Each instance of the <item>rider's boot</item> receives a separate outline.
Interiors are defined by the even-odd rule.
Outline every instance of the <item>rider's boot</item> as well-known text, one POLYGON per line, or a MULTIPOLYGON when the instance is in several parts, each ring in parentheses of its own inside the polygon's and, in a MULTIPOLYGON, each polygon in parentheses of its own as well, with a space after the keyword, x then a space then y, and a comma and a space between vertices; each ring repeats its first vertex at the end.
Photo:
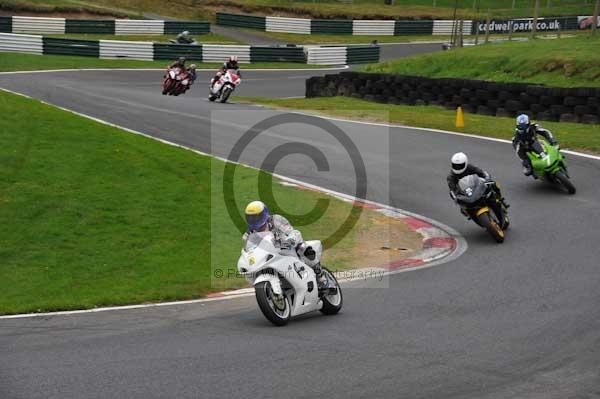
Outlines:
POLYGON ((523 168, 523 174, 526 176, 531 176, 533 172, 532 167, 532 166, 527 160, 523 160, 522 162, 523 168))
POLYGON ((329 280, 322 271, 322 268, 319 262, 318 264, 313 267, 313 269, 316 275, 317 284, 318 288, 319 291, 323 291, 329 289, 330 287, 329 280))

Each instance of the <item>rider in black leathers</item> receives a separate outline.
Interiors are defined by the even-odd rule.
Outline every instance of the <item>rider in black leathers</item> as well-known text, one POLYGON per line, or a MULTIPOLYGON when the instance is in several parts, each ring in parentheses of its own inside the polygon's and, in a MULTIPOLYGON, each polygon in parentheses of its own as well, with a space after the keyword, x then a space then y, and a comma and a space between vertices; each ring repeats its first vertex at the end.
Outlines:
POLYGON ((518 156, 521 160, 524 168, 523 173, 527 176, 533 174, 531 162, 527 154, 530 151, 534 150, 534 144, 536 141, 536 135, 539 135, 545 138, 549 143, 551 145, 558 147, 558 145, 552 134, 549 130, 543 128, 537 124, 530 123, 529 117, 524 114, 517 116, 517 124, 512 142, 513 146, 518 156))

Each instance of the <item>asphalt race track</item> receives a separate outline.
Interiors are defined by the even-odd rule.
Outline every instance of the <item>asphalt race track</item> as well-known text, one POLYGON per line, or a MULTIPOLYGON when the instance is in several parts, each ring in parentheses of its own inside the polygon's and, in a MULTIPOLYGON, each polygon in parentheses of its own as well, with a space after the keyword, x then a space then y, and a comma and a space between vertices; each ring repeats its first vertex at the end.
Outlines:
MULTIPOLYGON (((441 266, 390 276, 389 288, 346 288, 343 313, 334 317, 308 316, 276 329, 261 315, 253 297, 189 305, 61 316, 0 320, 0 398, 315 398, 385 397, 404 398, 587 398, 600 397, 600 228, 600 161, 568 154, 569 169, 579 193, 572 197, 523 176, 510 144, 408 128, 391 128, 351 123, 338 123, 360 150, 368 171, 368 198, 428 216, 458 230, 466 238, 469 248, 460 258, 441 266), (500 181, 511 206, 512 226, 503 245, 496 245, 485 232, 463 218, 448 197, 445 179, 451 154, 459 149, 469 153, 473 161, 491 172, 500 181)), ((223 156, 256 118, 256 106, 211 104, 204 99, 208 73, 200 74, 198 86, 179 99, 159 95, 161 71, 83 71, 9 75, 0 75, 0 86, 193 148, 223 156)), ((333 140, 315 130, 292 124, 275 128, 249 145, 242 161, 259 167, 265 155, 264 146, 303 140, 328 151, 331 173, 316 173, 307 158, 291 156, 279 164, 276 172, 353 195, 355 182, 352 169, 333 166, 345 156, 333 140)), ((239 95, 302 96, 305 77, 324 72, 245 72, 239 95)))

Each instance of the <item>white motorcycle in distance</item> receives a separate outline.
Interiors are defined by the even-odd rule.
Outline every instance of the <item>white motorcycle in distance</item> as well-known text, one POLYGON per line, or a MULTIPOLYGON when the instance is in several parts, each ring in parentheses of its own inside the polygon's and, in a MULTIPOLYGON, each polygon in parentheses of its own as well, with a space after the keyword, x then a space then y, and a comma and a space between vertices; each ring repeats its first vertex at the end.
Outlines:
POLYGON ((241 78, 232 70, 228 70, 220 76, 217 81, 211 80, 211 83, 209 87, 209 100, 212 101, 218 100, 222 103, 225 103, 228 99, 237 86, 241 83, 241 78))
MULTIPOLYGON (((245 242, 238 263, 238 270, 254 286, 256 299, 261 310, 265 317, 275 325, 280 326, 287 324, 291 317, 318 310, 327 315, 332 315, 338 313, 342 307, 343 302, 342 291, 335 277, 329 270, 322 268, 322 273, 329 281, 329 288, 319 293, 315 272, 297 254, 295 249, 280 249, 275 246, 275 238, 272 232, 255 232, 250 235, 245 242)), ((311 247, 317 253, 313 262, 319 262, 322 252, 322 246, 320 241, 307 241, 306 245, 311 247)))

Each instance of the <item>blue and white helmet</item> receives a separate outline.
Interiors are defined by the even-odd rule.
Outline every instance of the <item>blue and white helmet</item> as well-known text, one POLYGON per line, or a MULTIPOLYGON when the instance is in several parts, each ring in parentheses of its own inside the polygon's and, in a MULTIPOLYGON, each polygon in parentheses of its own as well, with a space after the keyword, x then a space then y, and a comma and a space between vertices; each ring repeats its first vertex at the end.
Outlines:
POLYGON ((517 128, 520 130, 526 130, 530 125, 530 121, 529 116, 525 114, 522 114, 517 117, 516 122, 517 128))

